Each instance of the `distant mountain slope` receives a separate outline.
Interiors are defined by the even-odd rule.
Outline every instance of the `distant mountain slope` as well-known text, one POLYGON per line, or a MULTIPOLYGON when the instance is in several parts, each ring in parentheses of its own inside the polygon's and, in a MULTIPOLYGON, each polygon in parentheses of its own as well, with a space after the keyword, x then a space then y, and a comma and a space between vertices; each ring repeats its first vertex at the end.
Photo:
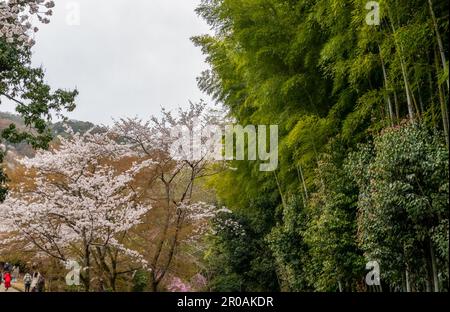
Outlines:
MULTIPOLYGON (((0 112, 0 133, 5 129, 11 124, 15 124, 17 128, 21 129, 25 128, 24 122, 23 122, 22 118, 18 115, 13 114, 5 112, 0 112)), ((33 149, 29 145, 25 143, 18 144, 8 144, 8 150, 11 150, 22 156, 32 156, 34 153, 33 149)))
MULTIPOLYGON (((52 132, 55 136, 59 135, 64 136, 66 129, 66 125, 73 129, 75 133, 76 132, 84 133, 90 129, 98 127, 94 124, 90 122, 81 121, 75 120, 69 120, 65 122, 58 122, 51 125, 52 132)), ((0 112, 0 132, 7 128, 12 123, 16 125, 20 130, 20 128, 24 129, 25 125, 21 117, 18 115, 6 112, 0 112)), ((24 143, 19 144, 9 145, 8 147, 16 152, 20 155, 25 156, 32 156, 34 153, 33 149, 28 145, 24 143)))

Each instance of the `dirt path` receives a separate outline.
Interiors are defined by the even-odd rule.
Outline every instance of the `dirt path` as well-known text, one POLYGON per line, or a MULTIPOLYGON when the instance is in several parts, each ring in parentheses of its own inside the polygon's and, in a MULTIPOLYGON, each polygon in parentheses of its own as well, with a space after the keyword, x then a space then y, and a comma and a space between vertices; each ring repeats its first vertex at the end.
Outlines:
MULTIPOLYGON (((1 284, 0 287, 0 292, 6 292, 4 285, 5 284, 1 284)), ((8 292, 18 292, 18 290, 17 290, 12 287, 7 291, 8 292)))

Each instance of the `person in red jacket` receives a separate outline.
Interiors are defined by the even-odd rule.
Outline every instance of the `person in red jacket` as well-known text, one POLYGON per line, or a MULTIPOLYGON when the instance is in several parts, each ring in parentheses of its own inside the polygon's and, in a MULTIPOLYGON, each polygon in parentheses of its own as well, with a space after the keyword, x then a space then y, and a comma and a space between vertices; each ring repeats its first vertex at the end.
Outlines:
POLYGON ((11 276, 9 272, 6 272, 4 275, 4 286, 6 290, 7 292, 8 290, 11 286, 11 276))

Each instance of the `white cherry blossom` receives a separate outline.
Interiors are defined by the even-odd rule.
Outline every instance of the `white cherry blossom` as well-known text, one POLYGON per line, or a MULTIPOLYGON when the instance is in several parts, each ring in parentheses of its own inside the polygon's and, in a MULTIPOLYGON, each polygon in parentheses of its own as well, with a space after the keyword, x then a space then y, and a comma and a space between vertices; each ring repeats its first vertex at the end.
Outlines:
POLYGON ((31 46, 34 45, 32 34, 38 31, 38 27, 33 25, 35 18, 41 23, 46 24, 50 22, 49 18, 53 13, 52 9, 55 5, 55 2, 51 0, 0 0, 0 39, 4 39, 9 43, 13 43, 19 45, 31 46))
POLYGON ((112 246, 143 263, 139 254, 126 248, 115 238, 141 223, 143 217, 150 209, 150 204, 138 202, 132 183, 136 175, 145 168, 150 167, 153 161, 143 160, 133 162, 129 146, 116 143, 110 132, 96 133, 88 132, 84 135, 72 134, 70 138, 59 138, 61 144, 53 151, 39 151, 34 158, 26 158, 19 161, 28 169, 28 174, 34 178, 34 187, 23 185, 10 193, 4 203, 0 205, 0 222, 2 230, 11 233, 13 238, 30 241, 33 247, 63 261, 67 260, 74 252, 74 248, 79 248, 85 257, 87 248, 112 246), (117 161, 130 159, 130 169, 123 171, 117 170, 112 164, 117 161))

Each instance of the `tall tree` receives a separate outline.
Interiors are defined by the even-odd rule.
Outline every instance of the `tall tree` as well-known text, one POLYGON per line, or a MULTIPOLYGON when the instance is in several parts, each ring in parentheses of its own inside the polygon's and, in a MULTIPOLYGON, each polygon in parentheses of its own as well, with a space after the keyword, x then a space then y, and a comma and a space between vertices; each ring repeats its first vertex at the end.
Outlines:
MULTIPOLYGON (((44 70, 40 68, 32 68, 31 63, 32 52, 30 48, 34 45, 33 34, 39 29, 33 24, 35 20, 42 23, 49 23, 49 18, 53 12, 54 2, 47 0, 16 0, 12 1, 1 1, 0 6, 0 102, 6 99, 15 104, 16 110, 24 120, 27 129, 18 129, 13 123, 0 134, 5 143, 14 143, 27 142, 35 148, 47 148, 52 138, 48 125, 55 113, 60 116, 65 111, 72 111, 75 107, 75 98, 78 92, 59 89, 54 91, 44 82, 44 70)), ((4 198, 7 189, 6 184, 6 178, 2 168, 0 174, 0 200, 4 198)), ((4 151, 0 151, 0 157, 3 161, 4 151)))

